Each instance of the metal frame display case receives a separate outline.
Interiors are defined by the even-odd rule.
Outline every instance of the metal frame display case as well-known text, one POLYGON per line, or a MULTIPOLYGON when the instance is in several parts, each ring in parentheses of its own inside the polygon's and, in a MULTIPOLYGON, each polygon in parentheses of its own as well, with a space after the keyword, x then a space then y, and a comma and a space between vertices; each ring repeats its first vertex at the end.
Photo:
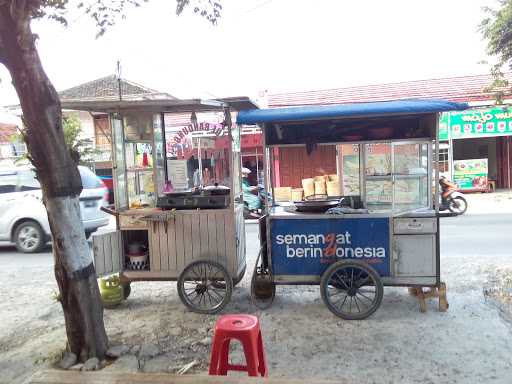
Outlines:
MULTIPOLYGON (((277 284, 319 284, 322 298, 327 307, 336 315, 346 319, 363 319, 375 312, 381 304, 384 286, 408 286, 424 300, 425 294, 439 297, 440 309, 447 310, 445 285, 440 280, 439 226, 438 208, 438 113, 447 110, 464 109, 467 105, 440 101, 409 100, 405 101, 264 110, 240 112, 237 121, 241 124, 259 124, 264 134, 265 152, 265 187, 275 196, 276 177, 274 167, 278 161, 274 156, 274 149, 290 146, 304 146, 304 161, 308 162, 308 155, 323 145, 336 146, 338 172, 334 179, 339 181, 339 195, 323 197, 337 206, 325 212, 325 202, 267 201, 269 211, 260 224, 260 237, 262 241, 262 255, 253 277, 253 295, 260 299, 272 299, 277 284), (357 148, 356 192, 346 193, 342 173, 344 144, 357 148), (318 206, 319 212, 300 212, 303 205, 318 206), (380 145, 379 160, 375 155, 380 145), (428 294, 422 288, 428 287, 428 294)), ((310 174, 309 178, 326 176, 310 174)))

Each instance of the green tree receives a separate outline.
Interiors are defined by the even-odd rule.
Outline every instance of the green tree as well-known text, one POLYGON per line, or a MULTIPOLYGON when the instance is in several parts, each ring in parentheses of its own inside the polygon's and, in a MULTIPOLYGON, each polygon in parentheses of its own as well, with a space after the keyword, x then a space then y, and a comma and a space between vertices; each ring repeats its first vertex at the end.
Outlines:
MULTIPOLYGON (((93 145, 93 140, 90 138, 84 138, 82 125, 80 119, 75 115, 68 116, 63 116, 62 121, 64 140, 71 157, 76 164, 83 165, 89 165, 94 161, 94 157, 98 152, 93 145)), ((14 143, 19 143, 25 141, 23 130, 11 137, 11 141, 14 143)), ((29 158, 28 154, 19 159, 19 161, 25 161, 29 158)))
POLYGON ((493 83, 485 90, 495 92, 498 103, 501 103, 505 92, 509 85, 502 72, 502 68, 506 65, 510 68, 512 67, 512 0, 499 0, 497 9, 486 7, 484 9, 487 16, 483 20, 480 25, 480 30, 484 38, 487 42, 487 53, 492 56, 496 57, 497 61, 495 65, 491 68, 491 73, 494 79, 493 83))
POLYGON ((75 163, 82 165, 89 165, 94 161, 94 157, 98 152, 94 147, 92 138, 85 138, 83 135, 83 128, 80 119, 75 115, 63 116, 63 127, 64 139, 71 156, 75 163))
MULTIPOLYGON (((141 6, 139 0, 91 0, 74 6, 67 0, 0 0, 0 61, 8 70, 19 99, 23 115, 24 135, 30 158, 40 181, 53 239, 54 269, 64 315, 69 350, 77 355, 82 362, 92 357, 104 358, 108 342, 103 320, 103 311, 91 256, 80 217, 78 197, 82 189, 81 180, 75 161, 66 146, 61 106, 57 92, 44 71, 36 45, 37 36, 31 31, 31 22, 36 19, 45 18, 67 25, 67 11, 77 7, 94 19, 98 27, 98 35, 102 34, 122 16, 127 6, 141 6)), ((215 24, 220 14, 221 7, 218 1, 208 0, 177 0, 176 13, 180 13, 188 6, 193 6, 194 11, 215 24)))

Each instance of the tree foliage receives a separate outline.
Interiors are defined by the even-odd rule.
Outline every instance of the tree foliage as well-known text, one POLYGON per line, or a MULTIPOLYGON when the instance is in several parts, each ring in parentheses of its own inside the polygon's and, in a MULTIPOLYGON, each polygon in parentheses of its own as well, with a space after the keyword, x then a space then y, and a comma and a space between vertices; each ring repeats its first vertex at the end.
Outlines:
POLYGON ((495 65, 491 68, 491 74, 494 80, 492 84, 485 90, 489 92, 494 92, 498 103, 501 103, 505 93, 509 85, 502 72, 502 68, 506 65, 512 69, 512 0, 499 0, 497 9, 486 7, 484 9, 486 16, 480 25, 480 30, 484 38, 487 42, 487 51, 489 55, 496 57, 497 61, 495 65))
MULTIPOLYGON (((83 127, 82 126, 81 121, 77 115, 73 114, 67 116, 63 116, 63 124, 62 124, 65 143, 71 157, 76 164, 90 166, 94 161, 94 157, 100 152, 94 147, 92 138, 84 137, 83 127)), ((21 130, 10 138, 11 142, 16 143, 23 142, 25 139, 23 130, 21 130)), ((23 161, 30 160, 28 154, 26 154, 20 158, 19 161, 23 161)))

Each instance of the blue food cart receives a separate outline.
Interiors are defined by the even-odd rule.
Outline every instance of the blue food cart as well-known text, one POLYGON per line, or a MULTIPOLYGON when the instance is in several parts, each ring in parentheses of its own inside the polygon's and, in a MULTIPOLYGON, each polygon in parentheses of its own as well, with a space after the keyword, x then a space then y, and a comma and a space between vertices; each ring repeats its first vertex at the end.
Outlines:
POLYGON ((381 304, 384 286, 408 286, 420 299, 421 309, 425 309, 425 296, 439 297, 439 310, 447 310, 446 288, 440 277, 438 164, 439 160, 439 112, 465 109, 468 105, 440 100, 403 100, 397 101, 252 110, 238 112, 237 123, 241 125, 258 125, 263 132, 264 144, 265 188, 273 198, 267 201, 267 213, 260 221, 261 250, 253 277, 253 295, 260 299, 272 299, 275 293, 275 286, 283 284, 300 285, 319 284, 322 299, 330 311, 343 319, 363 319, 374 313, 381 304))

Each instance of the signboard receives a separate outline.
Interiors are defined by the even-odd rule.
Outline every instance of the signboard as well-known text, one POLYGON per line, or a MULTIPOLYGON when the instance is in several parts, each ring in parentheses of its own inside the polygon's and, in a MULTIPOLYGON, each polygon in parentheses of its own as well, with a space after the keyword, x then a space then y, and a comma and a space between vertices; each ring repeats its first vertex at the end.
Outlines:
POLYGON ((470 160, 454 160, 454 181, 460 189, 487 189, 488 165, 488 159, 472 159, 470 160))
POLYGON ((389 218, 362 218, 348 219, 326 218, 324 219, 275 219, 271 221, 272 261, 272 270, 274 275, 320 275, 333 263, 339 260, 351 259, 364 261, 370 265, 382 276, 390 276, 390 245, 389 218))
POLYGON ((484 109, 472 109, 464 111, 450 112, 442 113, 439 125, 439 139, 441 140, 481 137, 503 136, 512 135, 512 110, 507 107, 496 107, 484 109))
POLYGON ((189 188, 188 177, 188 173, 187 160, 167 160, 167 167, 168 179, 171 183, 174 190, 186 190, 189 188))

